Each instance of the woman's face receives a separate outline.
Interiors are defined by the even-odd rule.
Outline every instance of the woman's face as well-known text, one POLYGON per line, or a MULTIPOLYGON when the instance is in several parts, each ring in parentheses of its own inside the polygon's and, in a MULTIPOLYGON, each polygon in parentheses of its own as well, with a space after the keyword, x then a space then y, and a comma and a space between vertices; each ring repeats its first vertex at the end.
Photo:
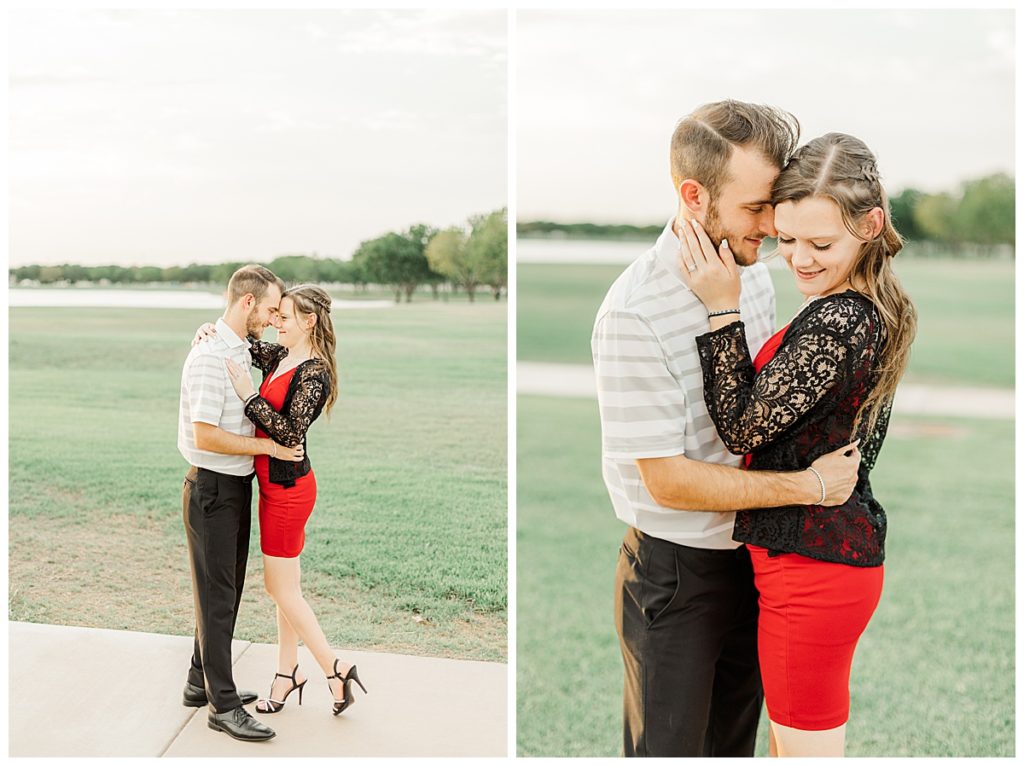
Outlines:
POLYGON ((309 330, 305 327, 310 317, 297 314, 293 300, 289 297, 283 297, 281 301, 276 315, 275 324, 278 334, 278 343, 287 348, 292 348, 300 344, 308 336, 309 330))
POLYGON ((839 206, 833 200, 819 197, 808 197, 796 202, 790 201, 779 203, 775 208, 775 226, 778 232, 778 249, 793 273, 800 292, 808 296, 822 296, 842 291, 848 287, 847 281, 859 252, 864 242, 851 234, 844 224, 839 206))

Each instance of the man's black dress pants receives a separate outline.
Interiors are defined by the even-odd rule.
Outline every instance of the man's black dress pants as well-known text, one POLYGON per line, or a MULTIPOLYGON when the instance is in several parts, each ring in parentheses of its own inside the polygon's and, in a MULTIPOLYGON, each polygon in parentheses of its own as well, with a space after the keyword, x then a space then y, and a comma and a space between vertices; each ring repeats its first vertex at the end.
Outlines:
POLYGON ((244 583, 249 546, 253 473, 247 476, 233 476, 193 466, 186 475, 183 488, 183 514, 190 559, 196 622, 194 650, 188 675, 188 683, 205 688, 210 703, 216 712, 226 712, 242 704, 233 680, 231 645, 244 583))
POLYGON ((711 550, 682 546, 650 536, 631 528, 623 541, 617 565, 615 595, 616 622, 625 668, 624 711, 624 756, 752 756, 763 695, 757 657, 757 597, 749 555, 744 547, 733 550, 711 550))

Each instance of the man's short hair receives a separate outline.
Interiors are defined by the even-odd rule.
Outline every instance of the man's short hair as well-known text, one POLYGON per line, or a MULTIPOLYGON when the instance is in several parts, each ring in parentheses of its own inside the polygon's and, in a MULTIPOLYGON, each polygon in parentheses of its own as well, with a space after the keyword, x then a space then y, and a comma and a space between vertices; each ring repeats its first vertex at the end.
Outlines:
POLYGON ((284 282, 266 267, 256 264, 248 264, 236 270, 229 281, 228 290, 228 304, 232 305, 248 294, 252 294, 258 303, 263 298, 269 286, 274 283, 283 294, 285 287, 284 282))
POLYGON ((682 181, 688 178, 698 181, 706 188, 713 199, 720 193, 721 188, 728 179, 727 168, 734 146, 754 147, 769 161, 781 169, 796 149, 799 138, 799 123, 793 115, 777 108, 731 100, 726 100, 703 105, 677 123, 671 140, 670 163, 673 182, 677 190, 682 181))

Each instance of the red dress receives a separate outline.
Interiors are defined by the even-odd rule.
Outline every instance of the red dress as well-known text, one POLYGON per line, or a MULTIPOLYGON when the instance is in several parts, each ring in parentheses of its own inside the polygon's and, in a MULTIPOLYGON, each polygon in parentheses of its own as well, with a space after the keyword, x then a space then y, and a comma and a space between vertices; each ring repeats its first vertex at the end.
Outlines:
MULTIPOLYGON (((313 471, 296 479, 294 486, 286 488, 269 480, 269 458, 265 455, 258 455, 253 458, 259 487, 259 521, 261 550, 265 555, 278 557, 291 558, 298 556, 303 548, 305 539, 304 530, 306 522, 311 514, 316 500, 316 481, 313 471)), ((263 381, 259 393, 275 409, 280 411, 284 404, 289 384, 295 371, 294 369, 263 381)), ((256 425, 256 437, 269 438, 267 434, 256 425)))
MULTIPOLYGON (((758 650, 766 706, 771 720, 778 724, 802 730, 823 730, 835 728, 847 722, 850 708, 849 677, 855 647, 880 599, 883 580, 883 567, 859 567, 813 559, 796 553, 785 553, 769 556, 767 549, 748 543, 759 597, 758 650)), ((785 326, 763 346, 753 361, 757 372, 775 356, 786 330, 785 326)))

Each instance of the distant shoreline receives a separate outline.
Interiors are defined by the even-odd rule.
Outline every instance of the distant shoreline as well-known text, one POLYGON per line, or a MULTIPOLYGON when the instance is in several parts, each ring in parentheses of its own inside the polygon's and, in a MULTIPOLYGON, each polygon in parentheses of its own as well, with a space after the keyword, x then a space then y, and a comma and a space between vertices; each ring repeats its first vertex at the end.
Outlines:
MULTIPOLYGON (((549 233, 531 232, 525 233, 517 232, 517 240, 571 241, 602 241, 625 242, 650 242, 652 238, 651 234, 632 233, 628 234, 589 234, 553 232, 549 233)), ((661 230, 661 226, 653 235, 655 238, 661 230)))

